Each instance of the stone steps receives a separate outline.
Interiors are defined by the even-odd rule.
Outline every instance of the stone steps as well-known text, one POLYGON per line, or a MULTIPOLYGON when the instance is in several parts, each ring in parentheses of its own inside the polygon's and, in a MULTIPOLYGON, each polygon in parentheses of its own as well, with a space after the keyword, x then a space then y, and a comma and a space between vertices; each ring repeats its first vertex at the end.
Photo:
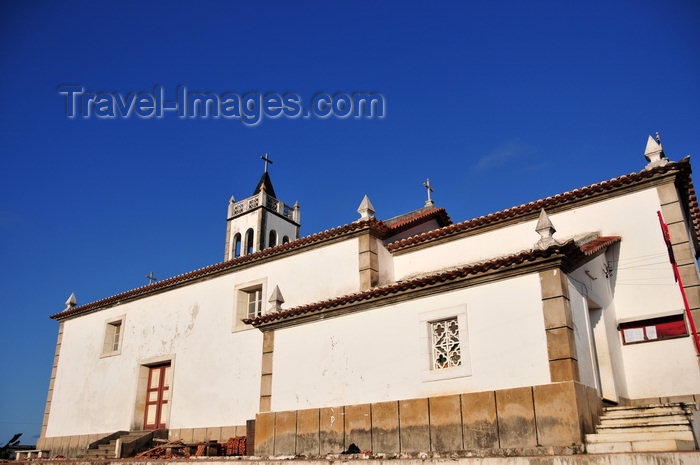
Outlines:
POLYGON ((114 459, 116 456, 116 448, 118 439, 123 443, 127 443, 138 439, 149 433, 148 431, 133 431, 126 433, 124 433, 104 444, 99 444, 96 448, 88 449, 86 451, 82 458, 91 459, 114 459))
POLYGON ((633 452, 679 451, 695 450, 696 446, 691 426, 692 410, 695 406, 678 403, 676 404, 655 404, 638 407, 626 407, 622 406, 605 408, 599 424, 596 428, 596 434, 586 434, 587 450, 591 454, 600 453, 633 452))
POLYGON ((639 425, 613 426, 598 426, 596 429, 597 433, 608 433, 612 434, 631 433, 649 433, 660 432, 683 431, 688 431, 688 421, 684 423, 663 423, 639 425))
POLYGON ((612 416, 633 416, 641 414, 649 415, 668 414, 677 414, 684 413, 688 410, 686 404, 682 404, 652 404, 647 406, 631 407, 619 406, 611 407, 607 407, 604 409, 606 414, 610 414, 612 416))
POLYGON ((687 414, 668 414, 670 415, 654 416, 656 415, 642 416, 608 417, 601 418, 601 426, 623 426, 645 424, 645 425, 668 424, 676 424, 687 423, 688 419, 687 414))
POLYGON ((586 434, 586 441, 589 443, 614 442, 618 441, 625 442, 640 440, 671 439, 684 440, 694 440, 692 432, 693 431, 688 430, 684 431, 662 431, 650 432, 610 433, 610 432, 591 434, 586 434))
POLYGON ((666 439, 666 440, 632 441, 622 442, 600 443, 589 444, 586 449, 588 453, 593 454, 632 452, 648 452, 671 451, 684 451, 695 450, 695 446, 694 441, 666 439))

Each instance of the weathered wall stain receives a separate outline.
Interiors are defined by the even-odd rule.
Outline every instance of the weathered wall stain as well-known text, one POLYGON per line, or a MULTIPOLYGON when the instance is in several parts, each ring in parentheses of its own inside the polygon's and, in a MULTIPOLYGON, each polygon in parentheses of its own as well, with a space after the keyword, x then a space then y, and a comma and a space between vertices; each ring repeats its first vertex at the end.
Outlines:
POLYGON ((588 427, 592 427, 600 411, 600 400, 592 388, 570 381, 539 386, 445 396, 326 408, 261 414, 257 415, 256 455, 280 454, 314 456, 342 452, 353 442, 362 450, 388 454, 508 448, 528 448, 540 445, 565 447, 581 443, 588 427))

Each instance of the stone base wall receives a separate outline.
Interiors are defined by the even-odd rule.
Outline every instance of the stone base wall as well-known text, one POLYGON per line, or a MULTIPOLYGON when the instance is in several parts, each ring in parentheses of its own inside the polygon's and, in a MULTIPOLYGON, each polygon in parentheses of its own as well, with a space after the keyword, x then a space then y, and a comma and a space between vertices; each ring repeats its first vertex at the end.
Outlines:
POLYGON ((268 412, 256 414, 255 435, 255 456, 301 455, 310 457, 343 452, 354 442, 362 451, 385 454, 487 449, 524 448, 542 446, 567 446, 584 443, 584 434, 593 432, 601 411, 602 404, 595 389, 572 381, 537 386, 368 404, 279 412, 268 412))
MULTIPOLYGON (((69 458, 74 458, 79 457, 85 454, 89 445, 99 439, 114 433, 110 432, 94 434, 38 438, 36 447, 40 450, 49 450, 52 458, 59 455, 69 458)), ((233 426, 225 426, 202 428, 194 428, 172 429, 168 431, 170 441, 174 440, 181 439, 186 443, 193 443, 214 440, 218 442, 226 442, 230 437, 241 436, 246 436, 246 425, 237 425, 233 426)))
POLYGON ((169 440, 173 441, 180 439, 187 443, 194 443, 214 440, 218 442, 226 442, 229 438, 239 436, 246 436, 246 425, 238 425, 234 426, 227 426, 200 428, 191 428, 169 429, 169 440))
POLYGON ((39 438, 36 445, 37 449, 50 451, 49 457, 53 458, 59 455, 68 458, 73 458, 81 456, 85 454, 89 444, 113 433, 113 432, 100 433, 85 435, 79 435, 52 437, 39 438))

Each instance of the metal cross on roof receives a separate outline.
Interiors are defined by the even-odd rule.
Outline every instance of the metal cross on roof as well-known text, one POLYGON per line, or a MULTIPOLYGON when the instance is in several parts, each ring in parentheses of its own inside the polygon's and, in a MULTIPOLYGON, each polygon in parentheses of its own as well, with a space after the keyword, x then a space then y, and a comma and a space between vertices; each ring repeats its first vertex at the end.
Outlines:
POLYGON ((149 285, 154 283, 158 279, 154 276, 153 272, 149 272, 151 273, 145 277, 149 280, 149 285))
POLYGON ((265 163, 264 171, 267 172, 268 168, 268 163, 272 164, 273 163, 269 158, 269 156, 267 152, 265 155, 260 157, 265 163))
POLYGON ((430 180, 431 179, 427 178, 426 182, 423 183, 423 186, 427 188, 428 198, 427 204, 428 203, 432 203, 431 194, 431 192, 434 192, 434 189, 431 187, 430 180))

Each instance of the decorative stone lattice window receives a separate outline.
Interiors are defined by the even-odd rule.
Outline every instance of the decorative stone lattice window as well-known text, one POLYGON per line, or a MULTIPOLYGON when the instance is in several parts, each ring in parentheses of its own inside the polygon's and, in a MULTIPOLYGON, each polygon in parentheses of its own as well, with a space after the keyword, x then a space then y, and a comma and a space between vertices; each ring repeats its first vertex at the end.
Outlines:
POLYGON ((423 362, 422 375, 422 382, 430 382, 469 376, 472 374, 469 344, 469 331, 467 319, 467 306, 463 304, 452 306, 427 310, 419 313, 418 322, 418 342, 423 362))
POLYGON ((459 326, 457 316, 439 321, 431 322, 432 344, 432 368, 437 370, 460 366, 462 362, 460 344, 459 326))

